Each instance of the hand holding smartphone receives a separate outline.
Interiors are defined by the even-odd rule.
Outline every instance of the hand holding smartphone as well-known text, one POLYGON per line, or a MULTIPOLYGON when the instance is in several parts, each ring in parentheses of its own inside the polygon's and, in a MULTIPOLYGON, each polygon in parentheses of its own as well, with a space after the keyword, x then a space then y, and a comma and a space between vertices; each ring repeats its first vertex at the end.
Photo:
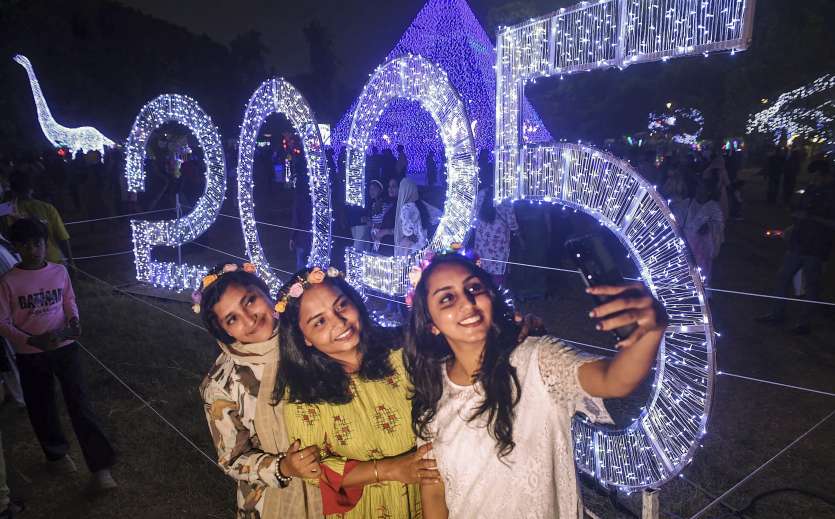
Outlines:
MULTIPOLYGON (((569 239, 566 243, 566 247, 571 257, 582 277, 586 287, 607 286, 618 286, 626 284, 624 279, 614 259, 605 246, 601 237, 597 235, 590 234, 569 239)), ((611 330, 620 342, 630 336, 639 327, 635 322, 611 330)), ((595 302, 600 305, 618 298, 626 298, 635 295, 630 289, 615 296, 603 295, 592 295, 595 302)))

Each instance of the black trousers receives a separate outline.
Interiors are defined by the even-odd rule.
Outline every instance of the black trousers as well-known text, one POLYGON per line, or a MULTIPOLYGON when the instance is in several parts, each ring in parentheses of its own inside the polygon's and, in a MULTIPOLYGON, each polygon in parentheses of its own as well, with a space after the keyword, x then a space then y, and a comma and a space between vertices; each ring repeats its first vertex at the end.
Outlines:
POLYGON ((102 430, 86 393, 78 344, 74 343, 64 347, 42 353, 17 355, 21 383, 31 424, 47 459, 53 461, 62 458, 69 451, 69 445, 61 427, 55 393, 55 379, 59 381, 70 420, 90 472, 111 468, 115 457, 113 448, 102 430))

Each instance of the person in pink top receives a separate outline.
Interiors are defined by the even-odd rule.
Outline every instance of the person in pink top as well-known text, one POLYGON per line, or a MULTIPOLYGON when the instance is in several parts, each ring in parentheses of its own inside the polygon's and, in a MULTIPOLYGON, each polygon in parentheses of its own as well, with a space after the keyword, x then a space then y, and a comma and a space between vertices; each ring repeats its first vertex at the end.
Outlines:
POLYGON ((81 334, 79 315, 71 282, 65 266, 46 261, 46 241, 49 231, 40 220, 25 218, 16 221, 9 230, 8 238, 21 257, 21 261, 0 278, 0 334, 10 342, 15 350, 22 388, 31 424, 52 470, 62 473, 76 472, 75 464, 68 455, 69 444, 61 428, 54 388, 55 377, 59 381, 70 418, 87 465, 93 475, 92 484, 96 490, 107 490, 117 487, 110 472, 115 456, 112 446, 102 430, 86 393, 80 357, 80 345, 75 341, 81 334))

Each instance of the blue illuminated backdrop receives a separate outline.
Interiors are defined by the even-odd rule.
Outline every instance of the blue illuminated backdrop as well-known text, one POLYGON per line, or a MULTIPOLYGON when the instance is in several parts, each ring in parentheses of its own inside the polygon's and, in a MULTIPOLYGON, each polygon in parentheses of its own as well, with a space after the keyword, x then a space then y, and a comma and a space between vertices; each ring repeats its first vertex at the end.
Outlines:
MULTIPOLYGON (((494 67, 496 55, 492 42, 465 0, 429 0, 424 6, 387 57, 386 61, 410 54, 418 55, 438 65, 446 71, 452 84, 463 100, 471 122, 476 149, 493 149, 495 138, 495 94, 496 79, 494 67)), ((441 163, 443 146, 434 120, 414 101, 396 99, 389 104, 373 131, 369 145, 395 150, 398 144, 404 144, 410 172, 423 171, 428 150, 434 150, 436 162, 441 163)), ((552 138, 531 106, 525 100, 523 129, 526 142, 548 142, 552 138)), ((336 126, 332 134, 333 144, 337 152, 343 147, 350 131, 351 117, 356 107, 356 100, 336 126)))

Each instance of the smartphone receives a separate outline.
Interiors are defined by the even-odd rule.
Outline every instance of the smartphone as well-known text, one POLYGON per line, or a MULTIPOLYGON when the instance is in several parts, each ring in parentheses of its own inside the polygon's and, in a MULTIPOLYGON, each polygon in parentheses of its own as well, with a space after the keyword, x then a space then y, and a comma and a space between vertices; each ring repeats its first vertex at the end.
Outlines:
MULTIPOLYGON (((613 257, 607 249, 601 236, 592 234, 572 238, 566 241, 565 246, 583 279, 586 286, 591 287, 603 285, 623 285, 625 281, 613 257)), ((633 323, 616 328, 612 331, 619 340, 623 340, 630 336, 637 328, 637 324, 633 323)), ((600 305, 619 297, 632 295, 628 291, 617 296, 592 296, 596 303, 600 305)))

